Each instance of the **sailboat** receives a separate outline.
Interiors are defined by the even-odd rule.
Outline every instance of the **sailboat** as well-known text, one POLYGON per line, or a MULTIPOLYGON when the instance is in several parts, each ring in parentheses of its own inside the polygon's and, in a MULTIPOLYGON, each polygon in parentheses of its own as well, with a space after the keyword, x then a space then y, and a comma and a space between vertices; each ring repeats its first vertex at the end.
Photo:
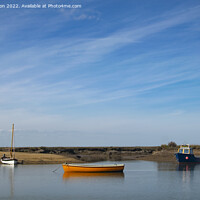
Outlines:
POLYGON ((15 165, 19 162, 17 161, 19 160, 15 159, 15 155, 14 140, 14 123, 12 126, 12 135, 11 144, 10 153, 10 157, 6 157, 4 153, 3 158, 2 156, 1 161, 3 164, 14 165, 15 165))

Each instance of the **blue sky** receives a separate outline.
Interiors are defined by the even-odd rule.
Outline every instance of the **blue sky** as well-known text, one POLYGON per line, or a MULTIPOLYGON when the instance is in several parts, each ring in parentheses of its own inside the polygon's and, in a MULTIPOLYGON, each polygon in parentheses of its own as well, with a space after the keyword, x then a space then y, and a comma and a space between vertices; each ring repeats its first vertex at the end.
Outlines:
POLYGON ((0 3, 27 3, 81 4, 83 8, 75 9, 0 9, 0 126, 0 146, 9 146, 12 123, 15 123, 15 138, 16 146, 123 146, 158 145, 174 141, 179 144, 184 143, 200 144, 200 127, 199 123, 200 111, 200 10, 200 2, 195 0, 186 1, 136 0, 112 0, 108 1, 96 0, 74 0, 10 1, 4 1, 0 3))

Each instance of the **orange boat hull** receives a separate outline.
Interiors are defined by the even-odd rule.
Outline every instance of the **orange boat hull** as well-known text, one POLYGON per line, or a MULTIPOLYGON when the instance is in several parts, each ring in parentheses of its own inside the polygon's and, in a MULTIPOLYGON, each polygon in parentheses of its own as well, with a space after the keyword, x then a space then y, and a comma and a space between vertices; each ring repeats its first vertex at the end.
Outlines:
POLYGON ((117 173, 115 172, 109 172, 111 173, 105 172, 100 172, 102 173, 96 172, 92 173, 88 172, 83 172, 85 173, 79 172, 74 173, 72 172, 64 172, 63 176, 63 180, 67 180, 72 178, 73 179, 88 178, 98 178, 96 177, 103 178, 101 177, 106 178, 124 178, 124 173, 122 172, 117 173))
POLYGON ((123 164, 117 165, 90 165, 92 166, 88 165, 76 165, 66 164, 62 164, 64 172, 91 172, 95 173, 96 171, 96 173, 103 172, 122 172, 124 170, 124 166, 123 164))

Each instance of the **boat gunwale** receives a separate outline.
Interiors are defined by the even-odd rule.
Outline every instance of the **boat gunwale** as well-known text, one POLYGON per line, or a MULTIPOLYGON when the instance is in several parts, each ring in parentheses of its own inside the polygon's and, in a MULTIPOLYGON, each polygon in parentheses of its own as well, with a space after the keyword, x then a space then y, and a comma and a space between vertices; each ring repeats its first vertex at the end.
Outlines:
POLYGON ((65 163, 62 165, 72 167, 88 168, 112 168, 123 167, 126 165, 124 164, 117 164, 103 165, 87 165, 83 164, 85 165, 77 164, 67 164, 65 163))
POLYGON ((17 159, 8 157, 4 157, 4 159, 2 156, 1 161, 19 161, 17 159))

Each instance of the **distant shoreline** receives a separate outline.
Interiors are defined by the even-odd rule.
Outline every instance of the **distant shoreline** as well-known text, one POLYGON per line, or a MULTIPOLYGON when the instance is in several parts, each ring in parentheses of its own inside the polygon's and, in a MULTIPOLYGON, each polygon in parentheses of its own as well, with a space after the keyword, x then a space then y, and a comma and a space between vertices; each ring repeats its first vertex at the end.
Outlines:
MULTIPOLYGON (((21 163, 22 159, 24 164, 60 164, 65 162, 72 163, 94 162, 103 161, 114 161, 137 160, 143 160, 161 162, 176 162, 174 154, 177 150, 178 147, 170 147, 166 146, 139 147, 17 147, 15 152, 16 157, 21 163)), ((5 147, 0 147, 0 157, 4 154, 9 155, 9 148, 5 147)), ((200 148, 193 151, 200 155, 200 148)))

